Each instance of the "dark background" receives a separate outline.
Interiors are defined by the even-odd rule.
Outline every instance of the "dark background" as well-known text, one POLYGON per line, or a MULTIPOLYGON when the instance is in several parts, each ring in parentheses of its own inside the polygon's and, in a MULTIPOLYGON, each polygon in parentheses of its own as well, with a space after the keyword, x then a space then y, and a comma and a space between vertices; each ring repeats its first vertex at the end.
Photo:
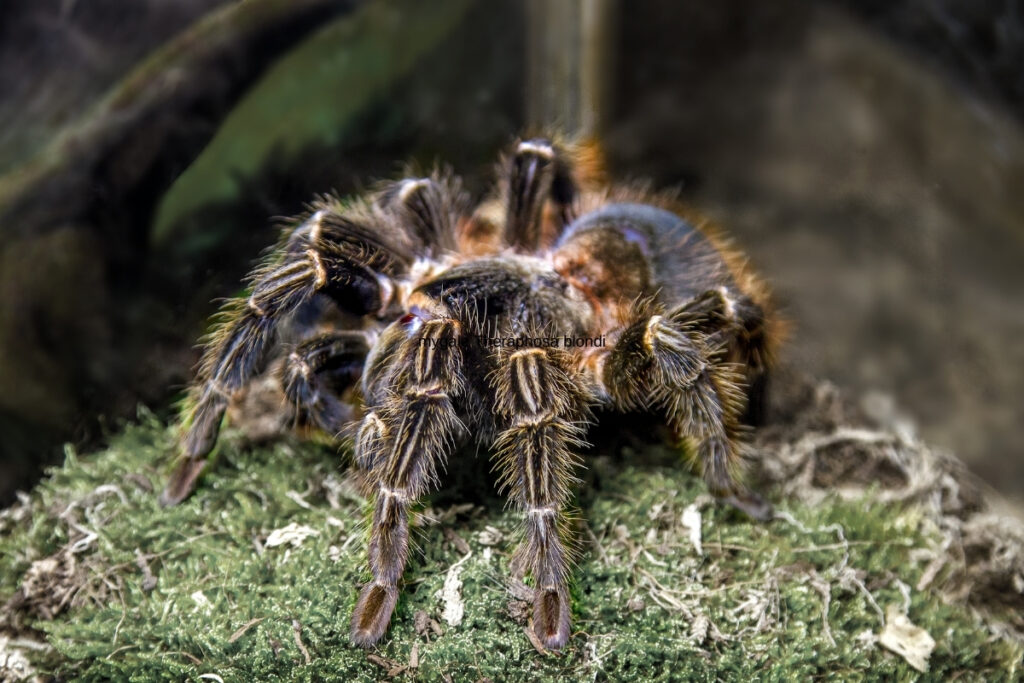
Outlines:
MULTIPOLYGON (((169 417, 198 355, 194 346, 219 298, 239 292, 241 275, 278 233, 273 218, 298 212, 317 191, 353 192, 398 171, 406 160, 450 162, 479 194, 487 189, 496 152, 526 126, 527 3, 447 0, 429 5, 398 0, 229 3, 204 0, 7 0, 0 13, 0 500, 31 484, 44 465, 60 461, 64 441, 93 448, 141 403, 169 417)), ((1024 290, 1019 265, 1024 248, 1024 75, 1024 19, 1017 3, 932 0, 756 3, 733 0, 719 3, 612 2, 602 132, 614 176, 678 188, 684 198, 724 225, 773 284, 794 328, 783 361, 840 384, 864 408, 955 452, 998 488, 1020 501, 1024 378, 1024 290)))

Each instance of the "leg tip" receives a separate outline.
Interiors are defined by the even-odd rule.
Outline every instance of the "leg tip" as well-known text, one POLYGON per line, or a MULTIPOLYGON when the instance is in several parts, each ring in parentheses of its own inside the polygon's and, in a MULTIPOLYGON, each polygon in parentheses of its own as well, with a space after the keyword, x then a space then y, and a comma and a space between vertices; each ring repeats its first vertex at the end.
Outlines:
POLYGON ((569 638, 570 624, 570 611, 567 597, 564 592, 552 588, 537 592, 534 603, 534 631, 544 648, 551 650, 559 650, 567 644, 569 638))
POLYGON ((397 601, 398 592, 396 587, 371 583, 364 587, 353 611, 351 632, 350 636, 353 643, 361 647, 368 648, 376 644, 384 634, 388 626, 397 601))
POLYGON ((182 462, 169 479, 165 488, 159 497, 159 503, 161 507, 168 507, 176 505, 185 499, 194 491, 196 483, 206 464, 206 459, 193 459, 189 458, 182 462))
POLYGON ((544 159, 549 160, 553 159, 555 155, 554 147, 550 141, 542 138, 537 138, 529 140, 522 141, 517 145, 516 154, 521 155, 535 155, 544 159))
POLYGON ((720 498, 722 502, 730 505, 743 512, 755 520, 763 522, 770 521, 774 515, 774 510, 773 505, 758 494, 751 491, 746 491, 720 498))

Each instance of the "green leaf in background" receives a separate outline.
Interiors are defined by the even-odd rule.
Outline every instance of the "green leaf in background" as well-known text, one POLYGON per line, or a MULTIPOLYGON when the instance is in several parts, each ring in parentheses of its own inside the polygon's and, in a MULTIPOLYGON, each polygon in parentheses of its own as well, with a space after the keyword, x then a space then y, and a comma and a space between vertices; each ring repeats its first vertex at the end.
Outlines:
POLYGON ((172 230, 181 218, 209 203, 234 198, 240 183, 256 174, 274 153, 288 157, 311 145, 333 147, 344 137, 354 118, 381 94, 386 87, 410 72, 420 59, 441 42, 460 21, 474 0, 443 0, 427 3, 410 0, 378 0, 369 2, 357 12, 329 24, 276 63, 231 112, 205 150, 171 187, 158 208, 152 233, 154 243, 159 246, 174 238, 172 230))

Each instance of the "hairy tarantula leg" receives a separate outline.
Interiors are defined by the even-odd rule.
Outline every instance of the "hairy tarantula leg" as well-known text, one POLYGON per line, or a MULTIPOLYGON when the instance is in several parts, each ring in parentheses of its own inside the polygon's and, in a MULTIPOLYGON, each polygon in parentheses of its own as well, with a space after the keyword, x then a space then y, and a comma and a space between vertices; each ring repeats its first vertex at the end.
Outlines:
POLYGON ((191 407, 185 421, 187 432, 183 441, 184 461, 173 474, 160 499, 161 505, 173 505, 184 499, 192 490, 205 462, 204 458, 214 447, 223 414, 233 393, 255 375, 281 320, 317 292, 323 292, 350 311, 362 314, 381 309, 383 298, 390 295, 391 287, 386 276, 372 270, 360 261, 359 253, 346 244, 322 243, 304 251, 290 253, 282 263, 264 267, 256 273, 250 297, 230 300, 221 311, 221 319, 204 354, 197 383, 192 390, 191 407))
POLYGON ((388 184, 377 197, 377 204, 385 211, 395 216, 426 250, 436 247, 444 251, 454 250, 456 246, 456 230, 457 214, 460 208, 461 191, 453 181, 435 177, 405 178, 388 184))
POLYGON ((519 143, 514 154, 509 161, 507 187, 506 241, 512 246, 531 251, 554 242, 563 229, 572 219, 571 208, 576 192, 568 164, 556 146, 546 139, 533 139, 519 143), (544 207, 549 198, 555 206, 554 234, 545 234, 544 207))
POLYGON ((423 321, 403 345, 396 360, 401 371, 396 381, 401 390, 388 404, 368 415, 363 425, 373 421, 378 431, 374 439, 357 438, 357 449, 374 448, 378 453, 357 452, 357 460, 376 464, 368 475, 377 492, 370 533, 368 557, 373 578, 362 590, 352 615, 351 636, 354 643, 367 648, 377 642, 386 630, 397 600, 398 586, 409 552, 409 508, 437 479, 437 465, 445 460, 453 446, 454 438, 461 426, 452 403, 463 391, 461 351, 459 347, 460 324, 452 318, 423 321))
POLYGON ((724 286, 703 293, 678 309, 673 319, 677 324, 690 326, 707 337, 708 346, 718 346, 731 337, 735 340, 733 348, 728 349, 730 362, 735 362, 746 368, 747 402, 742 422, 754 426, 763 424, 767 398, 768 368, 770 361, 766 330, 766 318, 764 309, 747 296, 739 294, 724 286))
POLYGON ((315 424, 326 432, 336 435, 340 433, 344 424, 353 418, 352 408, 338 397, 338 391, 354 385, 358 382, 369 348, 365 333, 358 331, 344 331, 320 336, 302 343, 288 356, 281 370, 282 385, 289 400, 306 413, 315 424))
POLYGON ((687 320, 689 309, 685 305, 665 315, 655 315, 636 321, 626 329, 604 362, 603 381, 613 399, 622 407, 658 404, 665 410, 674 429, 696 441, 697 459, 706 483, 715 496, 761 521, 772 518, 772 506, 740 483, 742 460, 739 450, 741 431, 739 417, 744 403, 742 379, 732 365, 721 361, 723 348, 709 345, 707 337, 694 329, 693 323, 687 320))
POLYGON ((546 648, 559 649, 568 641, 571 618, 567 580, 573 557, 565 515, 565 507, 574 478, 572 472, 579 462, 571 449, 583 445, 584 430, 580 419, 586 414, 586 400, 580 388, 580 378, 569 372, 557 359, 553 349, 530 348, 513 352, 495 374, 496 402, 511 424, 498 435, 495 445, 502 489, 510 489, 512 499, 524 516, 525 537, 516 552, 513 564, 517 572, 530 571, 536 588, 533 619, 535 633, 546 648))

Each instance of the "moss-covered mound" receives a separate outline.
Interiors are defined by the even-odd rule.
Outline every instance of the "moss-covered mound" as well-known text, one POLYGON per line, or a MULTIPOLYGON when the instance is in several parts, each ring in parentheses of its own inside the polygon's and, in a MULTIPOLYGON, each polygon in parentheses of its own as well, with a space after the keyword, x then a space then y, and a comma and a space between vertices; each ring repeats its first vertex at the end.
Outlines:
MULTIPOLYGON (((949 520, 960 519, 961 542, 981 506, 973 502, 950 515, 950 487, 924 495, 908 439, 881 429, 861 444, 893 456, 887 470, 817 410, 757 437, 765 460, 766 487, 779 512, 773 523, 757 524, 711 501, 699 479, 658 453, 640 458, 627 446, 617 455, 592 457, 579 500, 581 553, 574 590, 575 633, 564 652, 543 652, 529 638, 528 586, 509 580, 508 562, 518 520, 496 500, 459 504, 459 491, 447 492, 419 515, 418 546, 391 629, 379 650, 365 651, 348 644, 348 617, 366 570, 363 532, 366 507, 333 447, 287 439, 265 447, 247 447, 237 434, 226 433, 218 461, 193 497, 174 509, 159 508, 156 493, 175 448, 174 431, 145 414, 100 453, 81 458, 69 450, 65 464, 0 518, 0 522, 0 674, 12 679, 23 673, 77 680, 529 680, 806 680, 811 677, 991 680, 1019 677, 1022 654, 1012 575, 1021 559, 1010 556, 1003 612, 984 597, 999 581, 977 569, 1003 550, 985 547, 957 558, 948 552, 949 520), (908 618, 902 649, 895 625, 908 618), (868 487, 853 490, 871 466, 868 487), (861 469, 840 466, 852 456, 861 469), (810 448, 808 439, 833 440, 810 448)), ((822 403, 821 391, 804 398, 822 403)))

